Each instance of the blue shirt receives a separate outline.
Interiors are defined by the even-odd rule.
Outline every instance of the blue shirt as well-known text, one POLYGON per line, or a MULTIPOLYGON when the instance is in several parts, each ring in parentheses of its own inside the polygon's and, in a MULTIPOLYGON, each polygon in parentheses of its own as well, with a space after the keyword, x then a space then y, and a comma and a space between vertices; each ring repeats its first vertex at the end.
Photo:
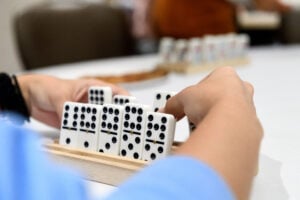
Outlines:
MULTIPOLYGON (((55 165, 50 162, 39 148, 36 135, 27 130, 0 122, 0 200, 7 200, 28 199, 33 200, 61 199, 66 200, 84 200, 88 199, 82 178, 71 170, 55 165)), ((229 188, 216 172, 206 165, 192 158, 181 156, 173 156, 159 161, 152 164, 123 184, 110 196, 105 200, 115 200, 120 199, 125 200, 144 199, 156 199, 187 199, 191 200, 196 199, 215 200, 219 199, 226 200, 230 200, 234 198, 229 188)))

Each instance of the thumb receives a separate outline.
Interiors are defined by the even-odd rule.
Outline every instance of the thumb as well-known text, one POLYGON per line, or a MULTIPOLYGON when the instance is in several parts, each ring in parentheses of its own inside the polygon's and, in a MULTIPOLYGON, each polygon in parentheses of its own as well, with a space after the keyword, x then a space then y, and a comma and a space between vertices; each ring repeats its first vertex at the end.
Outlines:
POLYGON ((183 104, 180 98, 180 94, 178 94, 170 98, 167 102, 165 107, 161 109, 161 111, 168 114, 172 114, 175 118, 177 121, 181 119, 185 116, 183 105, 183 104))

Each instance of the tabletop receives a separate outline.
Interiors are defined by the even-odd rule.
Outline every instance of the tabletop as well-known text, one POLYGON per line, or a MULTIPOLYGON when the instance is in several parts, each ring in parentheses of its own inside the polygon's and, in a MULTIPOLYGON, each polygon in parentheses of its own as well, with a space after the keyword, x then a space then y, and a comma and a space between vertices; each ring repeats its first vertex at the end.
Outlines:
MULTIPOLYGON (((300 184, 300 83, 300 46, 272 46, 251 48, 249 51, 250 65, 244 66, 236 67, 238 74, 245 80, 253 84, 255 91, 255 96, 254 98, 258 115, 264 128, 264 138, 262 142, 258 175, 255 177, 251 199, 260 200, 272 199, 273 200, 279 200, 288 199, 293 200, 300 199, 300 191, 298 188, 300 184)), ((46 74, 64 78, 75 78, 83 76, 117 74, 147 70, 151 70, 156 65, 158 60, 156 55, 147 55, 113 59, 97 60, 93 61, 49 67, 44 69, 30 71, 30 73, 46 74)), ((161 90, 178 92, 188 86, 196 83, 207 75, 210 71, 204 71, 199 73, 189 74, 180 74, 172 73, 165 77, 141 82, 121 84, 124 88, 128 89, 133 96, 136 96, 140 103, 151 105, 155 90, 161 90)), ((105 196, 115 188, 103 184, 87 181, 91 194, 105 196)), ((27 126, 48 136, 53 135, 59 136, 58 130, 53 129, 34 121, 27 126)), ((187 124, 183 121, 177 125, 175 139, 183 142, 188 136, 187 124)))

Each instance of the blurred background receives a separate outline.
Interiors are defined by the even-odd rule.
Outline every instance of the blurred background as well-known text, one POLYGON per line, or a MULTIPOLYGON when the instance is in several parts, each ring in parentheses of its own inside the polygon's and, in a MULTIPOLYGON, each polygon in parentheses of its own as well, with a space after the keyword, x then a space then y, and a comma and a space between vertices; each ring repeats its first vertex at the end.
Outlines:
POLYGON ((157 52, 158 44, 161 37, 169 36, 179 38, 201 37, 207 34, 216 34, 233 32, 248 33, 251 39, 251 46, 268 45, 288 45, 300 42, 300 0, 288 0, 282 1, 286 7, 279 7, 266 8, 263 4, 255 3, 245 0, 215 0, 197 1, 199 10, 192 9, 191 4, 185 5, 188 1, 195 2, 190 0, 178 0, 174 1, 160 0, 153 1, 149 0, 24 0, 20 1, 14 0, 0 0, 0 70, 11 73, 53 65, 89 60, 153 53, 157 52))
MULTIPOLYGON (((13 26, 14 26, 13 21, 15 16, 19 13, 23 12, 32 7, 44 3, 50 3, 57 4, 58 7, 64 7, 68 6, 67 4, 71 4, 80 2, 93 3, 104 3, 109 4, 104 0, 60 0, 21 0, 23 1, 15 0, 0 0, 0 28, 1 32, 0 37, 0 71, 6 71, 12 73, 19 71, 24 69, 24 67, 20 57, 19 56, 18 49, 15 38, 13 26)), ((114 3, 112 0, 110 3, 114 3)))

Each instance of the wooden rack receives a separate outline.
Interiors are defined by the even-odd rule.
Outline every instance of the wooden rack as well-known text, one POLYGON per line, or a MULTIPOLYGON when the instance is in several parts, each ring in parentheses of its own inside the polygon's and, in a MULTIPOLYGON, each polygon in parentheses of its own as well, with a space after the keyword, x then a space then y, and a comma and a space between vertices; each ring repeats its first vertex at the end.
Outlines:
MULTIPOLYGON (((142 160, 138 160, 130 159, 118 156, 108 155, 103 153, 88 151, 67 147, 60 145, 57 142, 45 144, 43 150, 50 155, 50 156, 56 163, 71 166, 80 171, 84 173, 86 179, 111 185, 116 186, 118 185, 143 168, 148 165, 148 162, 142 160)), ((173 148, 173 150, 181 143, 175 142, 173 148)))

